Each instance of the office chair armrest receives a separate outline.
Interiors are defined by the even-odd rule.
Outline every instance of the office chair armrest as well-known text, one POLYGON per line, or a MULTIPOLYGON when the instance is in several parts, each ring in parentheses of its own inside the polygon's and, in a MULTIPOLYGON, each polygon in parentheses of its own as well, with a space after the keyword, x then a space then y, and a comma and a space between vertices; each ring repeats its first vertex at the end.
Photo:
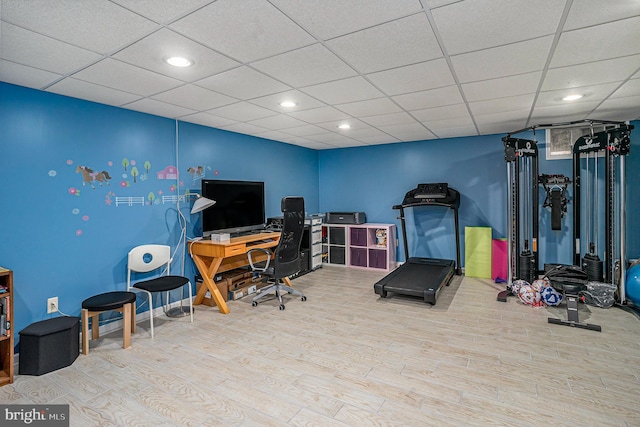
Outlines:
POLYGON ((252 271, 258 271, 262 272, 266 271, 269 266, 272 254, 274 254, 270 250, 263 248, 256 248, 248 251, 247 254, 248 260, 251 267, 252 271), (253 255, 252 254, 257 251, 264 252, 267 256, 267 259, 264 267, 260 267, 254 264, 253 259, 253 255))

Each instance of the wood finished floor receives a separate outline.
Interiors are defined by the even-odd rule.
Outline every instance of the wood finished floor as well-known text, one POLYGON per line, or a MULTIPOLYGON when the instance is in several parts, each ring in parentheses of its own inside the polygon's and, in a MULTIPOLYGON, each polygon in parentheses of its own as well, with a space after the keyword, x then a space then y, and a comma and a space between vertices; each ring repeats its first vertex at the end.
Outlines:
POLYGON ((456 278, 434 306, 406 297, 378 298, 372 286, 383 274, 330 266, 294 280, 294 285, 305 292, 309 300, 290 299, 282 312, 273 299, 253 308, 248 298, 230 303, 230 315, 222 315, 214 308, 198 306, 193 325, 184 320, 157 320, 155 340, 150 338, 147 322, 141 322, 128 350, 121 349, 121 332, 115 332, 92 342, 89 356, 80 355, 72 366, 41 376, 17 376, 14 383, 0 388, 0 402, 20 404, 70 404, 72 426, 474 426, 640 426, 640 319, 617 308, 580 307, 581 320, 602 325, 602 333, 548 324, 547 316, 566 317, 564 305, 559 308, 531 308, 511 299, 506 303, 496 302, 496 293, 503 288, 486 279, 456 278))

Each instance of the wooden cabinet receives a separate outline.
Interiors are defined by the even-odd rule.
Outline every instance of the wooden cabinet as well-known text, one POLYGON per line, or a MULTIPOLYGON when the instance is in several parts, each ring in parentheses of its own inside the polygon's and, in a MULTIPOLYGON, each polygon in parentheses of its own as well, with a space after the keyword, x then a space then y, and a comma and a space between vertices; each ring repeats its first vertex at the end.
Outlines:
POLYGON ((0 386, 13 383, 14 375, 14 352, 13 309, 13 271, 0 267, 0 386))
POLYGON ((348 267, 372 269, 390 271, 396 268, 396 226, 392 224, 380 224, 366 223, 353 225, 337 224, 323 224, 323 261, 328 264, 343 265, 348 267))

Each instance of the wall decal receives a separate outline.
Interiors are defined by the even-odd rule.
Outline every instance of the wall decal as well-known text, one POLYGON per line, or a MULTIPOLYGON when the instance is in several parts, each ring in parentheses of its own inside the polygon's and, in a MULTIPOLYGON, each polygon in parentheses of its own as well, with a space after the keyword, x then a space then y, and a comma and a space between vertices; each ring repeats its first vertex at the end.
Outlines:
POLYGON ((76 173, 81 173, 83 178, 82 186, 88 183, 95 190, 94 182, 98 182, 101 187, 103 183, 110 185, 108 181, 112 178, 106 170, 104 170, 101 172, 94 172, 94 170, 86 166, 79 165, 76 169, 76 173))

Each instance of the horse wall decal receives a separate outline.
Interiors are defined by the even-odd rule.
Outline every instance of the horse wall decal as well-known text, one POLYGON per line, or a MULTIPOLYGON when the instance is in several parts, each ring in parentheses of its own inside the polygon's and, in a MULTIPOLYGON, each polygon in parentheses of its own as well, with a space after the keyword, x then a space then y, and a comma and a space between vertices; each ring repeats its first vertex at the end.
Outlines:
POLYGON ((82 173, 83 179, 83 187, 88 183, 95 190, 94 182, 98 182, 101 187, 103 183, 110 185, 108 181, 112 178, 107 171, 98 172, 94 172, 91 168, 81 165, 76 168, 76 173, 82 173))

